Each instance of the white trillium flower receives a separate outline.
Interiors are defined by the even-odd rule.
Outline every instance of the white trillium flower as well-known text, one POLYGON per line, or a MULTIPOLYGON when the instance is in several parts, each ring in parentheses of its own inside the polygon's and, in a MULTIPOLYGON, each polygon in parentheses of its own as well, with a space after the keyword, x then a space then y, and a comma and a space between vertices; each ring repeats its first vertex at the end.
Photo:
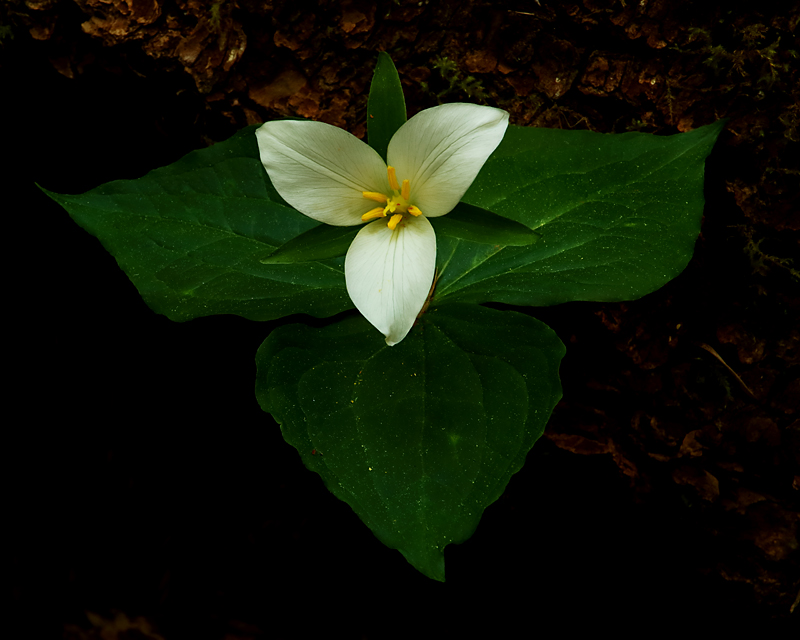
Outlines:
POLYGON ((261 160, 277 192, 294 208, 313 219, 335 226, 350 226, 368 222, 351 243, 344 262, 347 292, 358 310, 384 335, 389 346, 399 343, 411 329, 430 292, 435 270, 437 237, 427 218, 445 215, 456 206, 504 135, 508 124, 508 112, 490 107, 458 103, 442 105, 419 112, 399 128, 388 145, 388 166, 374 149, 343 129, 315 121, 276 121, 264 123, 256 132, 261 160))

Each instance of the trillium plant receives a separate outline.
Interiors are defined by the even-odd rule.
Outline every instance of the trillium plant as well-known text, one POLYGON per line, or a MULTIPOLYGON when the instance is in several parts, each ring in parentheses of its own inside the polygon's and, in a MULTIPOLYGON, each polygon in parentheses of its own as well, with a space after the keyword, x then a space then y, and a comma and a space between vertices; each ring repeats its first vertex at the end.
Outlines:
POLYGON ((386 344, 393 346, 407 336, 430 291, 436 263, 436 237, 428 218, 442 216, 453 210, 505 135, 509 114, 499 109, 468 104, 446 104, 423 111, 401 125, 388 144, 388 167, 377 151, 344 130, 319 122, 275 121, 266 123, 256 131, 262 163, 278 193, 301 213, 328 225, 349 226, 367 223, 355 237, 345 256, 345 277, 348 294, 364 317, 386 336, 386 344))
POLYGON ((658 289, 681 272, 691 258, 703 211, 704 163, 724 123, 716 122, 679 135, 606 134, 515 126, 505 111, 487 106, 451 103, 423 110, 408 120, 399 76, 388 54, 379 55, 367 103, 367 143, 327 123, 286 119, 246 128, 227 140, 134 180, 110 182, 78 196, 46 192, 111 253, 152 309, 178 322, 215 314, 234 314, 260 322, 298 314, 330 319, 322 328, 287 322, 268 334, 257 353, 256 397, 304 462, 387 546, 399 550, 416 569, 433 579, 444 580, 444 548, 470 538, 487 506, 497 500, 541 434, 561 392, 558 370, 565 348, 552 330, 526 313, 481 306, 488 302, 533 307, 576 301, 634 300, 658 289))

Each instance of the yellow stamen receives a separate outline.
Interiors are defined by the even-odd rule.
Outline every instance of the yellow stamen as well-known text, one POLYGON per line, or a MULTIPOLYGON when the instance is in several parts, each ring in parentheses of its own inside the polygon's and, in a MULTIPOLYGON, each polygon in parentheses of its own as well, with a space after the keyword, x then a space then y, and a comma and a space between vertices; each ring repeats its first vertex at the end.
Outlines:
POLYGON ((376 218, 385 216, 384 208, 379 207, 374 209, 373 209, 366 213, 362 215, 361 220, 366 221, 376 218))
POLYGON ((369 192, 365 191, 361 193, 363 197, 381 203, 386 203, 387 199, 388 199, 386 195, 376 192, 369 192))
POLYGON ((389 229, 394 230, 404 215, 400 214, 394 214, 389 221, 388 224, 389 229))
POLYGON ((399 191, 400 187, 397 181, 396 173, 394 167, 388 165, 387 169, 389 185, 395 191, 399 191))
POLYGON ((371 210, 361 216, 363 222, 382 217, 390 216, 387 226, 390 230, 394 231, 406 213, 416 217, 422 215, 421 209, 409 203, 411 192, 409 179, 403 179, 402 186, 398 185, 395 167, 387 166, 387 173, 389 185, 393 192, 392 196, 377 192, 362 191, 362 197, 386 205, 371 210))

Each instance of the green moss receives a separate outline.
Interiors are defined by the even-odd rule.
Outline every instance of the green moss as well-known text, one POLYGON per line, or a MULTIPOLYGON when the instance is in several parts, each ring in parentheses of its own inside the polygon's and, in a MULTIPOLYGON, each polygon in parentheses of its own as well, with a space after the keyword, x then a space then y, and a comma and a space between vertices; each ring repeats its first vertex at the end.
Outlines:
MULTIPOLYGON (((746 240, 746 243, 743 249, 749 260, 754 273, 764 276, 773 268, 778 268, 787 271, 790 276, 796 281, 800 281, 800 272, 795 266, 794 260, 790 258, 786 258, 774 255, 770 255, 761 249, 764 238, 754 239, 755 232, 752 228, 741 225, 736 225, 742 232, 746 240)), ((767 168, 767 174, 771 170, 767 168)))
POLYGON ((10 26, 0 25, 0 43, 7 39, 9 40, 13 40, 14 36, 13 32, 10 26))
POLYGON ((217 32, 221 32, 222 20, 222 8, 226 1, 227 0, 214 0, 209 9, 209 16, 208 21, 213 30, 217 32))
POLYGON ((702 63, 714 71, 716 75, 730 79, 738 77, 738 79, 747 78, 750 85, 760 85, 768 90, 790 70, 791 60, 797 58, 797 51, 781 46, 781 37, 773 34, 772 41, 763 46, 758 46, 770 36, 771 28, 761 23, 756 23, 739 27, 734 23, 733 14, 729 13, 727 19, 721 20, 723 33, 728 30, 727 38, 723 35, 724 44, 716 40, 709 30, 701 28, 691 28, 687 30, 688 38, 686 48, 674 47, 682 53, 689 53, 692 49, 703 56, 702 63))
POLYGON ((466 97, 480 100, 484 100, 486 96, 482 83, 472 75, 463 76, 456 62, 445 56, 440 56, 433 61, 432 66, 438 73, 439 77, 432 77, 429 82, 420 83, 423 91, 436 98, 440 104, 445 97, 466 97))

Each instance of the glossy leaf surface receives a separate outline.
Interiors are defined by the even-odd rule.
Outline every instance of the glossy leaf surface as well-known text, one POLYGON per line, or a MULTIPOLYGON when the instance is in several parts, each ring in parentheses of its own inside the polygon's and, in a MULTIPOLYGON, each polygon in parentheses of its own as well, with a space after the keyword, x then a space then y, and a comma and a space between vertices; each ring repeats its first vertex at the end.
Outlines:
POLYGON ((345 289, 342 259, 298 264, 265 264, 261 262, 282 244, 319 224, 286 205, 274 190, 258 158, 254 126, 244 129, 223 143, 191 153, 170 166, 157 169, 136 180, 114 181, 80 195, 49 194, 68 211, 75 221, 104 244, 153 310, 178 321, 215 314, 237 314, 253 320, 268 320, 300 312, 322 317, 353 307, 345 289))
POLYGON ((527 246, 537 241, 539 237, 538 233, 515 221, 497 215, 487 210, 461 201, 451 212, 444 216, 429 218, 438 236, 446 236, 480 244, 487 244, 505 246, 527 246))
MULTIPOLYGON (((445 216, 429 219, 437 235, 467 240, 481 244, 525 246, 534 242, 539 238, 537 233, 519 223, 466 203, 459 203, 453 211, 445 216)), ((260 261, 265 264, 284 264, 324 260, 344 256, 361 226, 342 227, 321 224, 291 239, 267 257, 260 261)))
POLYGON ((386 162, 389 143, 395 132, 405 123, 407 118, 404 95, 399 77, 393 62, 388 54, 384 52, 380 52, 371 84, 367 108, 367 137, 369 145, 378 152, 386 162))
POLYGON ((725 122, 721 121, 686 133, 666 137, 639 133, 613 134, 510 126, 504 140, 488 161, 462 200, 521 223, 541 234, 539 241, 527 247, 494 247, 463 241, 446 241, 439 244, 437 299, 479 302, 494 301, 523 305, 542 306, 577 300, 615 301, 635 299, 655 290, 679 274, 692 256, 703 213, 704 162, 725 122))
POLYGON ((492 310, 477 306, 453 304, 429 311, 404 341, 390 348, 362 317, 349 318, 322 329, 292 324, 273 331, 258 351, 256 392, 260 405, 280 422, 285 440, 297 449, 307 467, 320 474, 330 490, 349 505, 385 545, 400 550, 412 565, 431 578, 444 580, 443 550, 447 544, 463 542, 472 535, 485 508, 500 496, 513 473, 519 470, 562 393, 557 370, 565 348, 553 331, 541 322, 517 312, 492 310))
POLYGON ((260 261, 265 264, 286 264, 322 260, 344 256, 353 240, 361 228, 362 225, 347 227, 319 224, 319 225, 291 239, 266 258, 260 261))
MULTIPOLYGON (((662 137, 645 134, 608 135, 590 132, 510 127, 504 141, 488 161, 457 209, 437 223, 439 279, 435 296, 438 301, 493 302, 543 306, 574 300, 633 300, 658 288, 681 272, 691 257, 702 214, 704 161, 724 123, 720 122, 683 134, 662 137), (481 221, 477 206, 497 214, 481 221), (506 218, 513 229, 495 223, 506 218)), ((253 126, 225 142, 192 153, 170 166, 158 169, 137 180, 112 182, 80 195, 49 194, 112 253, 152 309, 176 320, 226 312, 261 321, 301 312, 324 317, 353 306, 345 291, 342 264, 351 229, 331 232, 286 205, 276 193, 258 159, 253 126)))

